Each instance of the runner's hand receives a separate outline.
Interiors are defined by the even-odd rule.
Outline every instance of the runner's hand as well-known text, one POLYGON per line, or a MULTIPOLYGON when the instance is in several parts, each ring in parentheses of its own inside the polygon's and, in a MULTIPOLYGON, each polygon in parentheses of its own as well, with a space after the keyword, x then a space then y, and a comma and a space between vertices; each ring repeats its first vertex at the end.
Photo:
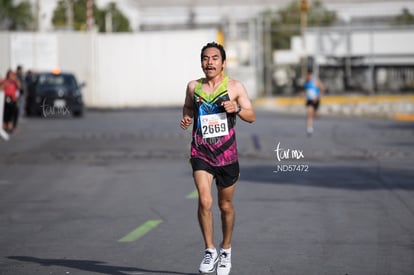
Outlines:
POLYGON ((222 105, 227 113, 236 113, 238 110, 238 105, 236 101, 225 101, 220 105, 222 105))
POLYGON ((185 130, 192 124, 192 120, 194 119, 190 118, 192 117, 186 116, 182 118, 180 122, 180 127, 185 130))

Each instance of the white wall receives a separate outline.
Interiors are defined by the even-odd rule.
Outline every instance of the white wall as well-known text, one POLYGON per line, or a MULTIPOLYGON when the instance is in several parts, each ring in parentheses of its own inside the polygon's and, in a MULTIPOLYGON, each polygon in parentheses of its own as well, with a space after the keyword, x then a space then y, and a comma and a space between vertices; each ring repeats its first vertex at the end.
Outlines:
POLYGON ((195 32, 181 31, 179 32, 167 32, 145 33, 138 35, 121 34, 108 36, 100 35, 96 37, 96 75, 98 79, 96 90, 99 95, 93 105, 105 106, 109 103, 115 106, 168 105, 182 104, 184 99, 186 84, 192 79, 199 78, 202 74, 200 63, 200 51, 203 45, 214 40, 216 35, 215 31, 199 31, 195 32))
POLYGON ((146 32, 130 34, 67 33, 0 33, 0 76, 4 76, 8 68, 14 68, 18 65, 23 65, 25 70, 31 69, 37 71, 50 70, 58 66, 64 71, 74 72, 80 82, 86 82, 86 86, 83 91, 86 105, 90 107, 108 107, 113 108, 126 107, 183 105, 186 85, 189 81, 203 76, 200 63, 200 49, 207 43, 216 40, 216 29, 211 29, 203 30, 164 32, 146 32))

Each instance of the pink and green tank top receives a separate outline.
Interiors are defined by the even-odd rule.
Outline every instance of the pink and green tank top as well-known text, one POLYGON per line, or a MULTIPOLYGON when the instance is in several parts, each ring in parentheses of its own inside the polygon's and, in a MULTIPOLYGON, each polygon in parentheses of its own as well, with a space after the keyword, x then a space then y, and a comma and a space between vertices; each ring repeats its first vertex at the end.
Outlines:
POLYGON ((228 114, 221 105, 222 102, 230 100, 227 89, 228 83, 227 75, 216 90, 210 94, 205 93, 202 89, 202 85, 203 79, 199 79, 194 94, 194 110, 193 137, 191 147, 191 158, 199 158, 205 161, 212 166, 222 166, 231 164, 237 162, 238 158, 235 130, 236 114, 228 114))

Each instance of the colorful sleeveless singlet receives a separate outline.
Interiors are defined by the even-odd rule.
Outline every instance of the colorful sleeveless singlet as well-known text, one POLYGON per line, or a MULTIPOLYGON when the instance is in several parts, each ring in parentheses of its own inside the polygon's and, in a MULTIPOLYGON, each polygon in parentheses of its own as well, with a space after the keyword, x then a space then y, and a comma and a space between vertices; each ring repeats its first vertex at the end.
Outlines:
POLYGON ((202 89, 202 84, 204 79, 199 79, 195 89, 193 101, 194 105, 193 137, 191 147, 191 158, 199 158, 205 161, 212 166, 222 166, 231 164, 237 162, 238 158, 235 132, 236 114, 228 114, 221 105, 222 102, 230 100, 227 89, 228 77, 225 77, 220 85, 213 93, 209 94, 205 93, 202 89))

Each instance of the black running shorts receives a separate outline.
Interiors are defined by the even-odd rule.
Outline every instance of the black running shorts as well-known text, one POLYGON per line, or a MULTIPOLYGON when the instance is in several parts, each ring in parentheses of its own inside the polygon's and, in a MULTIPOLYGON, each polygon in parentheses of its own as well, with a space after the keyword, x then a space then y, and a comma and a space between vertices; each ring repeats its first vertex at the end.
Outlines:
POLYGON ((306 106, 314 106, 312 107, 316 110, 318 110, 320 102, 319 98, 318 100, 315 101, 311 100, 307 100, 306 102, 306 106))
POLYGON ((238 162, 229 165, 223 166, 212 166, 203 160, 198 158, 192 158, 190 161, 194 172, 198 170, 202 170, 207 172, 213 175, 216 181, 216 184, 223 187, 227 187, 231 186, 236 183, 240 175, 239 164, 238 162))

